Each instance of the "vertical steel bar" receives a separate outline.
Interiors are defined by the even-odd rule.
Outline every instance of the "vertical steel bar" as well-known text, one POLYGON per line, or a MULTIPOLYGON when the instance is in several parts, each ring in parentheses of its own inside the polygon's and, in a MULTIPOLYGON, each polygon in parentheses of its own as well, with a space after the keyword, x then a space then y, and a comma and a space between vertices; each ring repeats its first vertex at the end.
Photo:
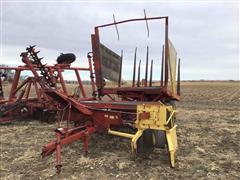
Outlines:
POLYGON ((95 33, 96 34, 92 35, 92 42, 93 58, 95 74, 97 74, 96 77, 96 85, 100 94, 99 95, 101 94, 102 89, 104 85, 103 80, 101 68, 101 64, 100 49, 99 31, 99 30, 96 26, 95 29, 95 33))
POLYGON ((88 143, 89 138, 88 131, 83 138, 83 146, 85 154, 86 156, 88 153, 88 148, 89 144, 88 143))
POLYGON ((134 59, 134 63, 133 70, 133 74, 132 87, 135 87, 135 81, 136 67, 136 61, 137 51, 137 47, 135 48, 134 59))
POLYGON ((149 86, 152 87, 152 82, 153 68, 153 60, 151 60, 150 74, 149 86))
POLYGON ((139 61, 138 72, 137 85, 138 88, 140 85, 140 78, 141 64, 141 60, 139 61))
POLYGON ((165 20, 165 81, 164 85, 167 86, 168 84, 168 58, 169 60, 168 56, 169 58, 168 50, 169 52, 168 39, 168 16, 165 20))
MULTIPOLYGON (((61 166, 62 168, 61 161, 61 136, 60 131, 59 133, 56 129, 55 133, 56 131, 56 167, 55 165, 57 173, 59 174, 61 171, 61 166)), ((61 113, 59 109, 58 108, 57 115, 57 128, 60 128, 61 124, 61 113)))
POLYGON ((162 47, 162 60, 161 64, 162 62, 161 67, 161 86, 163 86, 163 84, 164 78, 163 80, 164 72, 164 44, 162 47))
POLYGON ((62 167, 61 162, 61 143, 60 145, 61 141, 61 136, 60 132, 56 132, 56 140, 57 138, 56 143, 56 168, 58 175, 61 171, 61 165, 62 167))
POLYGON ((178 64, 178 71, 177 84, 177 95, 181 96, 180 95, 180 59, 179 57, 178 64))
POLYGON ((67 125, 67 133, 68 133, 70 121, 71 115, 71 102, 69 102, 68 112, 67 125))
POLYGON ((148 80, 148 66, 149 52, 149 48, 147 45, 147 49, 146 60, 146 66, 145 75, 145 79, 144 86, 147 87, 148 82, 147 84, 148 80))
POLYGON ((88 54, 88 59, 89 67, 90 75, 92 90, 94 94, 96 90, 95 89, 94 75, 93 71, 91 57, 92 59, 91 55, 88 54))
POLYGON ((121 57, 120 70, 119 74, 118 87, 121 87, 121 80, 122 72, 122 68, 123 54, 123 50, 121 50, 121 57))

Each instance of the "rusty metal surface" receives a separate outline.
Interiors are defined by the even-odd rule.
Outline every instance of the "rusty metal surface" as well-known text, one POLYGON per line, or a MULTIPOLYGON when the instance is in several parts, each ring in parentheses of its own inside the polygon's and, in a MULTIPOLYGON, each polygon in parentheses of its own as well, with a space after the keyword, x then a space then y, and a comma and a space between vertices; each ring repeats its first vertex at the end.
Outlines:
POLYGON ((169 60, 168 58, 169 66, 169 73, 171 85, 171 90, 174 95, 176 95, 176 79, 177 63, 177 53, 171 41, 169 40, 171 39, 168 39, 169 51, 169 60))
MULTIPOLYGON (((172 49, 172 45, 173 44, 169 45, 168 36, 168 16, 158 17, 153 17, 147 18, 145 13, 145 18, 130 19, 116 22, 116 20, 112 23, 101 25, 95 27, 95 32, 92 36, 92 50, 93 54, 94 68, 96 75, 96 85, 98 89, 98 93, 99 97, 107 96, 111 98, 110 92, 109 88, 105 86, 106 84, 104 78, 113 79, 111 80, 117 81, 117 77, 121 76, 116 72, 120 72, 120 67, 119 69, 117 63, 114 71, 110 66, 116 62, 115 60, 106 63, 101 56, 102 47, 100 37, 99 29, 110 26, 115 26, 120 24, 132 22, 137 21, 144 21, 147 23, 148 20, 163 20, 165 24, 164 44, 162 51, 162 62, 161 70, 161 75, 160 84, 156 86, 164 87, 166 88, 160 88, 160 91, 156 96, 151 98, 153 100, 161 100, 163 101, 171 99, 180 100, 175 90, 175 85, 173 81, 176 81, 176 77, 170 79, 171 81, 172 88, 168 88, 169 84, 169 76, 174 76, 173 69, 170 73, 170 60, 169 55, 170 57, 170 50, 172 49), (164 97, 165 92, 160 92, 164 89, 168 89, 169 92, 164 97), (108 68, 105 67, 108 66, 108 68)), ((135 50, 134 55, 133 76, 132 83, 132 87, 139 87, 144 86, 148 88, 153 85, 153 80, 148 80, 149 74, 148 70, 149 52, 149 48, 147 47, 146 63, 145 70, 145 78, 141 80, 141 70, 140 72, 141 66, 141 60, 139 60, 138 70, 137 75, 137 80, 135 80, 136 74, 137 52, 137 47, 135 50)), ((139 97, 139 94, 132 93, 131 89, 130 91, 126 93, 128 97, 133 100, 136 96, 139 97)), ((113 87, 111 93, 119 91, 120 85, 117 87, 113 87)), ((150 72, 150 77, 153 78, 154 71, 152 69, 150 72)), ((148 90, 146 88, 141 96, 144 96, 148 90)), ((149 31, 148 24, 147 25, 148 32, 149 31)), ((106 49, 112 52, 109 48, 106 49)), ((123 96, 124 99, 127 96, 123 96)), ((120 59, 120 55, 118 58, 120 59)))
POLYGON ((116 53, 112 51, 112 50, 108 48, 104 45, 100 43, 100 53, 101 63, 102 77, 109 80, 116 82, 118 83, 121 72, 121 68, 122 60, 121 56, 120 56, 116 53))
MULTIPOLYGON (((9 121, 17 117, 31 117, 39 111, 53 113, 54 119, 57 123, 57 127, 55 131, 56 139, 44 146, 42 153, 43 157, 50 155, 56 151, 56 167, 58 174, 61 169, 61 150, 63 146, 79 140, 83 142, 84 153, 88 153, 89 136, 95 132, 105 132, 112 126, 118 126, 123 127, 128 126, 135 128, 133 124, 136 117, 136 108, 138 103, 143 103, 156 102, 160 101, 165 102, 172 100, 179 100, 179 96, 174 96, 173 91, 168 88, 169 73, 174 74, 172 70, 169 71, 169 55, 171 57, 169 50, 172 46, 168 41, 168 17, 147 17, 144 11, 144 18, 130 19, 122 21, 116 21, 114 16, 114 23, 111 23, 95 27, 94 32, 91 36, 92 42, 92 52, 88 54, 87 58, 89 66, 88 68, 72 67, 71 64, 56 64, 52 66, 43 65, 38 55, 39 51, 35 51, 35 46, 30 46, 21 55, 25 66, 13 67, 0 67, 0 69, 12 69, 15 73, 8 100, 4 99, 0 100, 0 108, 6 106, 7 111, 0 118, 0 122, 9 121), (150 75, 148 71, 149 49, 147 48, 145 75, 144 83, 141 83, 141 61, 137 59, 137 47, 135 50, 134 56, 133 79, 129 87, 121 87, 121 79, 123 52, 120 56, 105 46, 100 41, 99 28, 107 27, 112 25, 116 27, 120 24, 137 21, 143 21, 147 24, 148 37, 149 33, 148 20, 164 20, 165 24, 165 42, 162 54, 161 80, 154 84, 153 79, 153 60, 151 60, 150 75), (79 98, 74 97, 67 91, 65 79, 63 74, 64 70, 70 70, 74 72, 79 88, 83 97, 79 98), (89 76, 91 83, 91 95, 87 95, 86 90, 83 85, 79 70, 89 72, 89 76), (20 83, 20 78, 22 71, 31 71, 33 76, 20 83), (118 87, 114 88, 105 88, 104 78, 118 83, 118 87), (31 87, 35 88, 36 93, 36 97, 29 97, 31 87), (64 119, 66 122, 66 126, 61 124, 64 119), (138 62, 138 72, 136 72, 136 64, 138 62), (26 107, 27 113, 22 113, 26 107), (106 96, 108 100, 103 100, 106 96), (41 73, 38 73, 40 69, 41 73)), ((178 73, 179 85, 177 91, 180 96, 180 61, 178 64, 178 73)), ((149 116, 146 112, 139 115, 144 119, 149 116)))

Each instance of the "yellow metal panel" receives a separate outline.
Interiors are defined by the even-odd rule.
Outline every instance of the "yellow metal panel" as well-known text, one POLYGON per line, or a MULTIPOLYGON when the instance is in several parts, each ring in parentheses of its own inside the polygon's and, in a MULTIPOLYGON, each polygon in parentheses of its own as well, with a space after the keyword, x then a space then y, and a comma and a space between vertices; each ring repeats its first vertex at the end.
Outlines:
POLYGON ((176 130, 177 125, 174 126, 174 127, 169 130, 166 131, 168 146, 169 155, 171 166, 171 167, 175 167, 175 161, 176 151, 178 147, 177 141, 176 130))
POLYGON ((137 118, 135 122, 135 125, 138 130, 135 134, 130 134, 117 131, 114 131, 109 129, 108 133, 111 134, 123 137, 130 138, 131 140, 131 145, 133 153, 137 151, 137 142, 138 140, 142 135, 145 129, 149 129, 162 130, 166 132, 170 162, 171 162, 171 166, 174 167, 175 165, 175 157, 176 151, 178 147, 177 141, 176 128, 177 126, 172 123, 175 111, 172 106, 167 106, 160 102, 153 102, 155 103, 138 104, 137 107, 137 118), (171 113, 167 120, 167 112, 171 113), (172 126, 167 126, 168 122, 172 124, 172 126), (141 113, 145 113, 141 115, 140 116, 141 113))
POLYGON ((165 130, 164 124, 165 125, 166 123, 167 109, 168 107, 161 103, 149 103, 147 104, 142 104, 137 106, 137 119, 135 123, 137 128, 140 129, 154 129, 165 130), (147 119, 141 119, 139 118, 139 114, 145 112, 150 113, 150 117, 147 119))
POLYGON ((169 150, 170 151, 176 151, 176 150, 178 147, 177 140, 176 129, 177 125, 174 126, 174 127, 169 130, 166 131, 167 139, 169 150))

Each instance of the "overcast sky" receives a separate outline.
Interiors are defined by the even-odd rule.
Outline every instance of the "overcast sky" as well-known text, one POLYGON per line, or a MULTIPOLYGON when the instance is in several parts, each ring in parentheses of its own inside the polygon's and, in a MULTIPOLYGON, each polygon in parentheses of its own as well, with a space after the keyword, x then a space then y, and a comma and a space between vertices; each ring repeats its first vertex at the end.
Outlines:
MULTIPOLYGON (((174 2, 170 3, 123 2, 119 3, 101 3, 91 2, 87 3, 53 2, 49 3, 43 2, 30 2, 26 3, 5 1, 1 3, 1 63, 12 65, 18 65, 22 64, 19 54, 25 50, 27 45, 37 45, 45 62, 53 64, 60 53, 72 52, 76 54, 78 60, 73 65, 80 66, 86 66, 86 56, 87 52, 91 51, 91 41, 90 37, 93 32, 94 26, 112 22, 112 17, 114 13, 117 20, 123 20, 129 18, 136 18, 143 17, 143 9, 146 9, 147 16, 169 16, 169 35, 178 53, 178 57, 182 58, 182 79, 188 80, 209 79, 223 80, 230 79, 239 79, 239 6, 236 2, 226 3, 215 3, 211 2, 197 3, 178 3, 174 2)), ((101 30, 101 41, 119 54, 122 48, 124 51, 124 62, 125 68, 123 69, 124 79, 130 79, 132 76, 132 65, 134 48, 138 46, 138 60, 142 59, 144 65, 146 49, 148 45, 150 48, 150 58, 154 60, 154 79, 158 79, 160 66, 163 22, 149 22, 150 36, 148 39, 145 22, 120 26, 119 24, 120 41, 117 40, 116 32, 114 27, 108 28, 101 30)), ((144 70, 144 66, 142 66, 142 71, 144 70)))

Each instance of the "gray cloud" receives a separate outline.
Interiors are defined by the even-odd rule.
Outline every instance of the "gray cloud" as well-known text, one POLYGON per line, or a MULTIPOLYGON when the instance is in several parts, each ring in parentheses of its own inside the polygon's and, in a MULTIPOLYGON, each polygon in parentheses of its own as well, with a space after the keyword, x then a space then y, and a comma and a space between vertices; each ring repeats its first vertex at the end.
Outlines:
MULTIPOLYGON (((112 22, 112 14, 114 13, 117 20, 121 20, 129 18, 134 18, 143 17, 143 9, 146 9, 148 16, 159 16, 168 15, 170 19, 169 29, 170 31, 169 35, 177 50, 179 55, 182 59, 182 77, 185 79, 238 79, 239 72, 239 51, 239 39, 238 35, 239 31, 239 11, 237 3, 149 3, 142 2, 138 3, 53 3, 10 3, 4 2, 2 9, 2 22, 3 62, 8 62, 11 64, 21 63, 18 58, 21 51, 23 51, 27 45, 36 44, 43 49, 42 54, 52 63, 60 52, 74 52, 80 59, 85 58, 87 52, 91 50, 91 43, 90 36, 93 31, 94 26, 106 23, 112 22)), ((158 38, 159 29, 163 28, 162 24, 149 22, 150 30, 150 37, 145 43, 146 37, 146 28, 144 22, 133 26, 118 26, 120 34, 120 41, 118 41, 114 27, 102 30, 102 41, 118 52, 122 48, 124 51, 125 62, 131 67, 134 47, 139 46, 139 58, 145 59, 146 46, 151 43, 150 50, 151 58, 160 60, 162 42, 158 38)), ((85 61, 81 60, 75 64, 80 66, 85 61)), ((125 73, 129 75, 130 68, 126 68, 125 73)))

